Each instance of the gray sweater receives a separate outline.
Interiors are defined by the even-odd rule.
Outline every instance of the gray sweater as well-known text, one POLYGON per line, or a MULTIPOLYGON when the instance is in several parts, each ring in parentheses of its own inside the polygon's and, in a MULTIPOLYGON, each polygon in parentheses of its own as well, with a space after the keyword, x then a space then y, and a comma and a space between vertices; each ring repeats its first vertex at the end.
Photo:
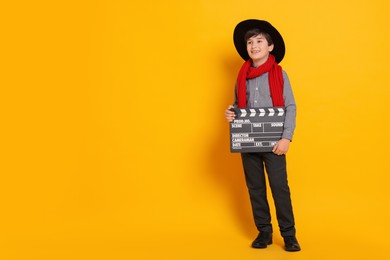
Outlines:
MULTIPOLYGON (((269 107, 273 107, 272 99, 270 95, 270 92, 268 80, 268 73, 264 73, 264 74, 258 77, 251 79, 247 79, 247 88, 246 92, 247 96, 247 108, 269 107)), ((295 128, 296 114, 296 106, 291 86, 286 72, 283 70, 284 85, 283 94, 286 111, 284 126, 284 130, 281 138, 286 138, 292 140, 295 128)), ((234 106, 237 107, 237 93, 235 90, 235 99, 234 106)))

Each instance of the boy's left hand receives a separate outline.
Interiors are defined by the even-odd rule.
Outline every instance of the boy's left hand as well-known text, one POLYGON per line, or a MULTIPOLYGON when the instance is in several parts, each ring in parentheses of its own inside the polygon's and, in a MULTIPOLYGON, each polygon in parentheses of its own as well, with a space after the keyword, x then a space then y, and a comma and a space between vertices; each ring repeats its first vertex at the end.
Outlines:
POLYGON ((290 142, 290 140, 285 138, 282 138, 276 143, 272 151, 273 153, 277 155, 281 155, 286 154, 289 148, 290 142))

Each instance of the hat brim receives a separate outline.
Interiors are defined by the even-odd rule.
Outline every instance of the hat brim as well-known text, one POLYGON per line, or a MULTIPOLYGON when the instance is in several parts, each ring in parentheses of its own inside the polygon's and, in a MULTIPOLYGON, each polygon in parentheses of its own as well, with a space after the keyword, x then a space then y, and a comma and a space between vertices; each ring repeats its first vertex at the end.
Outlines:
POLYGON ((247 31, 257 28, 269 34, 273 40, 274 48, 270 53, 275 56, 276 63, 280 63, 284 57, 285 53, 285 46, 284 41, 280 33, 268 22, 263 20, 249 19, 250 20, 245 20, 241 22, 235 27, 233 36, 234 44, 238 53, 245 61, 251 58, 248 56, 247 50, 246 43, 244 38, 247 31))

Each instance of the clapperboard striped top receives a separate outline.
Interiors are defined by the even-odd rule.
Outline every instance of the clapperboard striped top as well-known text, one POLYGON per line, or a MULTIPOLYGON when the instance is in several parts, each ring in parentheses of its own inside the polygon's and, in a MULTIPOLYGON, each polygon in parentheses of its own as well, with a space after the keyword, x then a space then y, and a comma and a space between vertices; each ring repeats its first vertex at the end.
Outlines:
POLYGON ((230 130, 231 152, 239 152, 243 153, 248 152, 268 152, 272 151, 273 147, 281 137, 284 129, 285 111, 284 107, 266 107, 262 108, 246 108, 242 109, 236 108, 232 108, 236 115, 235 119, 230 124, 230 130))
POLYGON ((262 117, 267 116, 283 116, 284 114, 284 108, 280 107, 276 107, 274 108, 252 108, 238 109, 234 109, 237 115, 242 118, 247 117, 253 117, 258 116, 262 117))

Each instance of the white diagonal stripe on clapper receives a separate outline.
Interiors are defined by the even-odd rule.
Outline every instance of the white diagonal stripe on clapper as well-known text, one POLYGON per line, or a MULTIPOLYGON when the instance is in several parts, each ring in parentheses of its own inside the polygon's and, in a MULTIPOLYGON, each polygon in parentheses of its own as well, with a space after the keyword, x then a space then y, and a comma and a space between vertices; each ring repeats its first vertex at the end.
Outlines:
POLYGON ((260 113, 259 116, 262 117, 265 115, 265 110, 263 109, 259 109, 260 113))
POLYGON ((254 117, 256 113, 255 109, 250 109, 250 113, 251 111, 250 116, 250 117, 254 117))
POLYGON ((269 116, 274 116, 275 111, 273 110, 275 109, 270 108, 268 109, 270 113, 269 112, 269 116))
POLYGON ((278 116, 283 116, 284 112, 285 111, 281 108, 278 108, 279 114, 278 112, 278 116))
POLYGON ((241 109, 241 116, 239 117, 245 117, 247 113, 245 109, 241 109))

